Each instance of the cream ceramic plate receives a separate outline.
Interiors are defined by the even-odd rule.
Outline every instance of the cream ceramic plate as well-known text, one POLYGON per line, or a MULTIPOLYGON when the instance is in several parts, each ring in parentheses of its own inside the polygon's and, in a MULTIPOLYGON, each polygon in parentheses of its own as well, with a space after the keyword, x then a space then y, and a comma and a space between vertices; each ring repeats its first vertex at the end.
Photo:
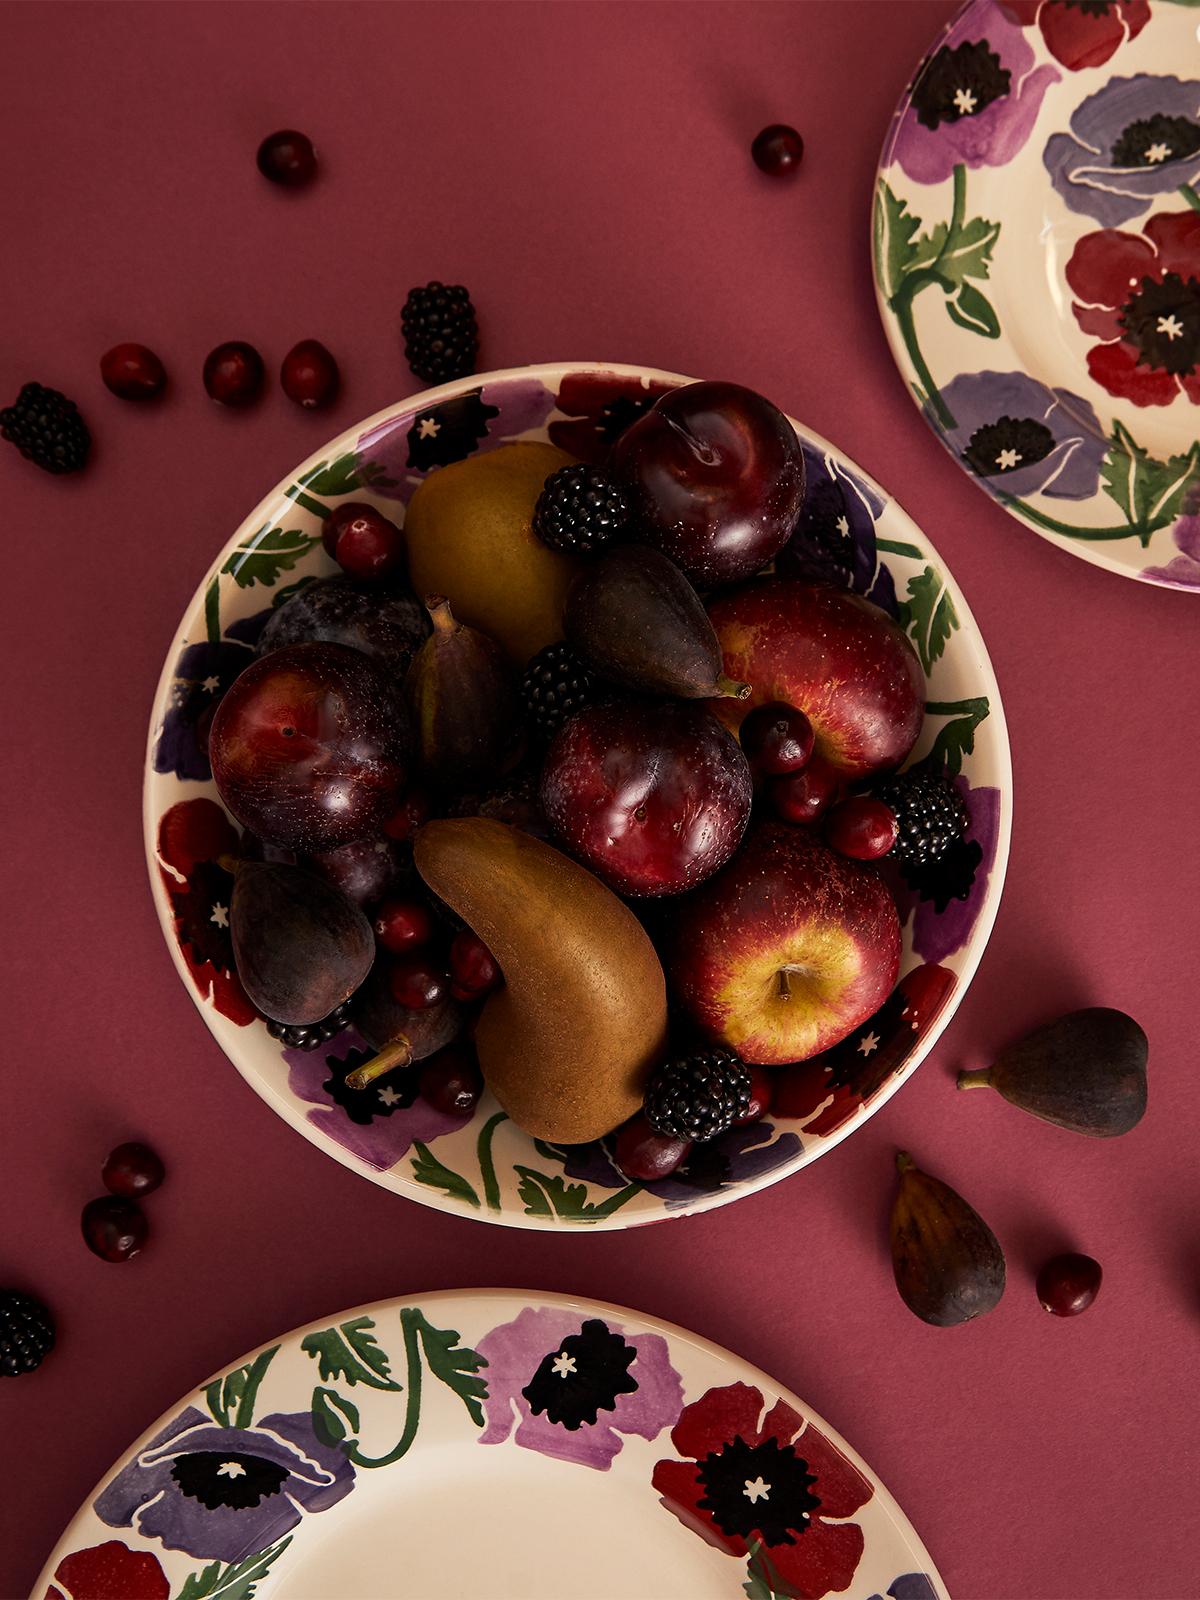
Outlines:
POLYGON ((1187 0, 970 0, 930 49, 895 115, 882 154, 875 201, 874 264, 877 295, 893 355, 919 407, 961 467, 1016 517, 1065 549, 1126 576, 1197 592, 1200 577, 1200 12, 1187 0))
POLYGON ((108 1474, 59 1542, 34 1592, 35 1600, 80 1600, 99 1594, 135 1600, 442 1600, 814 1600, 832 1592, 851 1600, 945 1600, 946 1589, 898 1504, 861 1459, 798 1398, 726 1351, 679 1328, 612 1306, 555 1295, 460 1290, 368 1306, 291 1333, 196 1390, 156 1423, 108 1474))
POLYGON ((305 580, 333 570, 319 540, 321 520, 340 499, 371 499, 397 520, 426 472, 516 438, 548 438, 582 459, 602 459, 613 436, 662 391, 688 379, 647 369, 574 363, 473 377, 399 403, 333 441, 267 497, 223 549, 185 614, 162 674, 152 715, 144 794, 145 840, 156 907, 177 967, 218 1042, 252 1088, 305 1137, 373 1181, 428 1205, 487 1220, 531 1228, 619 1228, 718 1206, 806 1166, 861 1124, 915 1070, 949 1021, 979 962, 995 917, 1006 865, 1011 821, 1011 770, 1003 711, 985 647, 958 588, 931 543, 887 493, 831 446, 797 425, 806 455, 808 490, 794 545, 808 572, 868 596, 905 626, 925 668, 929 697, 925 727, 913 756, 955 777, 969 812, 969 833, 937 867, 895 884, 904 931, 900 982, 883 1007, 838 1048, 781 1074, 775 1112, 697 1148, 685 1169, 651 1186, 629 1183, 614 1167, 608 1142, 565 1148, 530 1139, 486 1097, 470 1117, 443 1115, 416 1096, 415 1074, 394 1073, 366 1092, 345 1091, 343 1079, 363 1058, 364 1042, 349 1029, 312 1054, 282 1049, 253 1011, 234 974, 228 919, 232 879, 225 865, 239 838, 212 785, 205 741, 213 706, 245 665, 270 610, 305 580))

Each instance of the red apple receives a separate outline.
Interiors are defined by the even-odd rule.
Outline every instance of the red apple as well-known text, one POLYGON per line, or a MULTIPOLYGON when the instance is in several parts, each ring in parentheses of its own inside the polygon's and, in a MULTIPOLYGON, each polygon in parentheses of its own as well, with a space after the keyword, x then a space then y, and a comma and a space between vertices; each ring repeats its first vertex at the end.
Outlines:
POLYGON ((772 575, 712 601, 709 613, 722 648, 724 673, 752 685, 752 694, 746 701, 709 701, 713 712, 735 731, 750 708, 777 700, 804 710, 814 729, 816 751, 848 781, 901 765, 920 733, 924 710, 924 679, 918 659, 903 631, 879 608, 855 594, 772 575))
POLYGON ((731 864, 690 898, 673 938, 668 970, 674 996, 686 1015, 714 1040, 733 1049, 747 1062, 775 1066, 803 1059, 834 1046, 880 1007, 895 986, 901 951, 900 921, 886 885, 873 869, 840 857, 803 831, 772 823, 758 826, 731 864))
POLYGON ((607 702, 581 710, 563 725, 548 749, 540 790, 541 803, 555 833, 580 860, 617 892, 638 896, 672 895, 700 884, 725 863, 738 846, 750 815, 753 788, 748 763, 735 738, 702 707, 691 702, 607 702))
POLYGON ((636 537, 670 557, 699 588, 739 581, 764 568, 790 539, 803 503, 805 479, 804 458, 795 430, 777 407, 756 392, 731 383, 705 381, 670 390, 620 436, 613 450, 612 469, 627 485, 636 509, 636 537))

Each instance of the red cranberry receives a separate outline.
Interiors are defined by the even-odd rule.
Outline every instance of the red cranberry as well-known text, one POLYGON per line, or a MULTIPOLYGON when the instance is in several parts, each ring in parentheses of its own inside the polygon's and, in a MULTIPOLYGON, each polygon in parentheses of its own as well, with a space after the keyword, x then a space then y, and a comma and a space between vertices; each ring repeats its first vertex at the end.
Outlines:
POLYGON ((222 404, 237 407, 248 405, 259 395, 264 379, 264 365, 261 357, 254 347, 244 341, 229 341, 215 348, 206 359, 203 370, 204 387, 211 398, 222 404))
POLYGON ((479 998, 497 986, 502 980, 500 968, 487 946, 471 930, 463 930, 454 937, 449 950, 449 959, 453 995, 457 1000, 470 1000, 479 998))
POLYGON ((768 795, 775 812, 782 820, 797 824, 807 824, 815 821, 836 798, 840 784, 839 775, 820 757, 816 755, 802 771, 773 778, 769 781, 768 795))
POLYGON ((102 1169, 102 1180, 106 1188, 115 1195, 136 1199, 152 1192, 162 1184, 165 1174, 163 1163, 156 1153, 146 1145, 138 1142, 127 1142, 114 1149, 108 1157, 102 1169))
POLYGON ((340 376, 336 360, 324 345, 315 340, 304 340, 293 347, 286 356, 281 368, 281 385, 286 395, 296 403, 307 409, 320 408, 332 402, 338 392, 340 376))
POLYGON ((316 176, 317 162, 313 145, 305 134, 292 130, 282 130, 265 138, 259 146, 256 159, 259 171, 271 181, 284 187, 297 188, 307 185, 316 176))
POLYGON ((1102 1280, 1102 1268, 1097 1261, 1086 1255, 1074 1252, 1061 1254, 1047 1262, 1038 1273, 1036 1283, 1038 1297, 1044 1309, 1060 1318, 1078 1315, 1090 1307, 1099 1291, 1102 1280))
POLYGON ((443 999, 449 986, 447 973, 427 956, 418 951, 401 957, 392 964, 389 980, 392 995, 398 1004, 410 1010, 423 1010, 433 1007, 443 999))
POLYGON ((82 1229, 85 1242, 94 1253, 109 1262, 122 1262, 137 1254, 146 1242, 149 1230, 144 1214, 135 1200, 119 1196, 107 1195, 88 1202, 82 1213, 82 1229))
POLYGON ((107 388, 115 395, 126 400, 147 400, 156 398, 162 393, 166 383, 166 373, 160 358, 145 346, 135 343, 124 343, 113 347, 102 357, 100 365, 102 379, 107 388))
POLYGON ((422 1065, 420 1077, 420 1095, 434 1108, 448 1115, 465 1115, 473 1110, 483 1092, 483 1079, 472 1050, 460 1044, 451 1044, 428 1058, 422 1065))
POLYGON ((755 138, 751 147, 753 160, 760 170, 774 177, 794 176, 802 161, 804 146, 802 136, 790 125, 774 124, 763 129, 755 138))
POLYGON ((863 796, 855 796, 842 801, 829 812, 825 824, 825 838, 832 848, 844 856, 861 861, 872 861, 884 856, 892 849, 897 837, 897 821, 894 811, 881 801, 863 796))
POLYGON ((325 549, 347 574, 357 579, 368 581, 387 578, 404 569, 404 545, 402 530, 368 503, 350 501, 340 505, 322 522, 322 539, 325 549))
POLYGON ((748 1065, 751 1081, 751 1097, 749 1106, 744 1114, 736 1120, 735 1125, 741 1126, 760 1120, 770 1111, 773 1099, 774 1085, 772 1075, 760 1065, 748 1065))
POLYGON ((796 772, 804 768, 812 756, 815 736, 811 723, 803 711, 782 702, 771 702, 756 708, 747 714, 740 725, 739 738, 743 749, 753 768, 765 777, 796 772))
POLYGON ((433 936, 434 926, 432 915, 425 905, 416 901, 400 899, 388 899, 381 904, 374 915, 374 929, 377 940, 385 949, 394 954, 404 954, 427 944, 433 936))
POLYGON ((685 1161, 692 1147, 691 1142, 672 1138, 655 1132, 643 1113, 638 1113, 620 1128, 615 1139, 614 1159, 619 1170, 629 1179, 641 1182, 652 1182, 669 1176, 685 1161))

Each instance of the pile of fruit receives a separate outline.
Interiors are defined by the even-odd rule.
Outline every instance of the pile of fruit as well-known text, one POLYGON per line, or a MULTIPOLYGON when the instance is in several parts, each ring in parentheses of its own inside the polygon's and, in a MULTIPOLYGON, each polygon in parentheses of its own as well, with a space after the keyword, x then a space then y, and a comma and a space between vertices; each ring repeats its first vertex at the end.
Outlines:
POLYGON ((365 501, 339 504, 321 531, 341 575, 307 582, 271 614, 254 660, 231 685, 205 730, 214 779, 224 804, 245 830, 228 917, 242 987, 285 1046, 315 1049, 351 1021, 378 1054, 346 1079, 351 1092, 422 1063, 421 1093, 464 1110, 487 1084, 514 1121, 533 1136, 571 1145, 615 1134, 616 1160, 631 1178, 659 1179, 686 1162, 691 1147, 769 1110, 774 1069, 827 1051, 877 1010, 896 984, 901 950, 900 918, 878 861, 931 862, 962 837, 968 818, 958 790, 937 771, 900 770, 922 730, 925 682, 914 650, 892 618, 860 596, 789 574, 789 548, 805 499, 804 455, 789 421, 763 397, 732 384, 698 383, 668 392, 621 433, 604 468, 579 463, 547 443, 515 442, 431 472, 412 497, 403 530, 365 501))

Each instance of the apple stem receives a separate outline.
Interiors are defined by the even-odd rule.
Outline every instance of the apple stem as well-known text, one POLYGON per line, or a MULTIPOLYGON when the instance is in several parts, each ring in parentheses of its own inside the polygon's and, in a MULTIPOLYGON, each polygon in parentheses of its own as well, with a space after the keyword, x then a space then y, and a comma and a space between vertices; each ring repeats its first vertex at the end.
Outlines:
POLYGON ((716 680, 716 695, 723 697, 728 697, 743 700, 749 697, 751 690, 751 684, 734 680, 723 674, 719 674, 716 680))
POLYGON ((395 1068, 410 1065, 413 1060, 411 1045, 406 1037, 400 1035, 370 1060, 346 1075, 345 1086, 355 1091, 364 1089, 377 1079, 395 1068))
POLYGON ((453 616, 447 597, 437 594, 426 595, 425 604, 430 614, 434 629, 438 633, 447 637, 457 632, 461 626, 453 616))
POLYGON ((957 1079, 957 1087, 961 1090, 991 1086, 991 1068, 973 1071, 964 1071, 959 1073, 957 1079))
POLYGON ((902 1174, 915 1168, 915 1163, 909 1154, 905 1151, 898 1151, 896 1157, 896 1163, 898 1171, 902 1174))
POLYGON ((780 969, 777 974, 778 992, 778 998, 785 1000, 790 1000, 791 994, 790 978, 787 969, 780 969))

